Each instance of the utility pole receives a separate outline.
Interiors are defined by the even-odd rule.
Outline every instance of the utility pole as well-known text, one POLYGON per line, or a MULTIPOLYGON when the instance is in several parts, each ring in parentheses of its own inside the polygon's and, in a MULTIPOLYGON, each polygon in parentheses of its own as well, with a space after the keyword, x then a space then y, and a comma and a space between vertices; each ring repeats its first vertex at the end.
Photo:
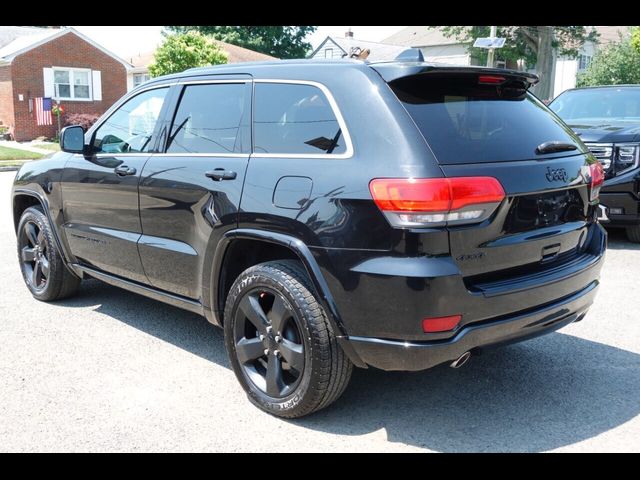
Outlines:
MULTIPOLYGON (((488 52, 487 63, 487 67, 493 67, 494 61, 494 48, 490 48, 488 52)), ((491 38, 495 38, 497 35, 497 26, 491 26, 490 35, 491 38)))

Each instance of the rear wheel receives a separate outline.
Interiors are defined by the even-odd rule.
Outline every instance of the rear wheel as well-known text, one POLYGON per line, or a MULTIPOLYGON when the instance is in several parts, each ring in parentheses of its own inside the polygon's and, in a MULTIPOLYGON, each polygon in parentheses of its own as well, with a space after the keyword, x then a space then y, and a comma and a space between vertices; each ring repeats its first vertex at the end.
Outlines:
POLYGON ((268 413, 287 418, 301 417, 328 406, 342 394, 348 384, 353 366, 337 343, 334 333, 323 309, 314 296, 306 273, 298 261, 283 260, 263 263, 248 269, 238 277, 231 288, 225 307, 225 341, 230 360, 235 373, 251 402, 268 413))
POLYGON ((74 294, 77 290, 81 280, 66 267, 54 240, 50 225, 46 216, 39 207, 30 207, 24 211, 19 224, 17 234, 17 251, 23 278, 32 295, 38 300, 49 301, 65 298, 74 294))
POLYGON ((640 225, 636 225, 632 226, 626 227, 626 234, 628 239, 632 242, 636 243, 640 243, 640 225))

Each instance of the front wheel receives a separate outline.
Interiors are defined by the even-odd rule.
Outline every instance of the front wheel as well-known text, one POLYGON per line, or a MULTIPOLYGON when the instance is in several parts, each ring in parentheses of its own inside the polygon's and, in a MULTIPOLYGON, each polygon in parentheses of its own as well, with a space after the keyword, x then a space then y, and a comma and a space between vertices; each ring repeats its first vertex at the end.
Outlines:
POLYGON ((51 301, 69 297, 77 291, 81 280, 67 268, 54 240, 52 230, 46 215, 39 207, 30 207, 22 213, 17 232, 17 251, 23 277, 26 285, 35 298, 42 301, 51 301))
POLYGON ((327 406, 339 398, 349 382, 353 366, 338 344, 324 310, 314 296, 307 274, 299 262, 287 260, 262 263, 246 270, 234 282, 227 299, 225 311, 225 343, 234 372, 247 394, 250 401, 266 412, 282 417, 295 418, 310 414, 327 406))

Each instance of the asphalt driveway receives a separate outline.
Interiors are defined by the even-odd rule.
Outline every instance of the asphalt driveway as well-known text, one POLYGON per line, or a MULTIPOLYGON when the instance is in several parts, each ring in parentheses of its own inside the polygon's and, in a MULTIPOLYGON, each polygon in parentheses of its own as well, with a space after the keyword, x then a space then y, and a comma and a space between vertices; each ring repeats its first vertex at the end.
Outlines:
POLYGON ((220 331, 198 316, 92 280, 84 282, 78 297, 48 305, 32 299, 22 281, 15 251, 15 238, 9 203, 9 189, 15 172, 0 172, 0 451, 508 451, 640 451, 640 296, 636 291, 640 269, 640 245, 632 245, 618 232, 612 233, 599 295, 587 318, 550 335, 475 357, 462 369, 454 370, 444 366, 420 373, 390 373, 372 370, 357 370, 344 396, 331 407, 303 420, 283 421, 263 413, 248 403, 228 364, 220 331))

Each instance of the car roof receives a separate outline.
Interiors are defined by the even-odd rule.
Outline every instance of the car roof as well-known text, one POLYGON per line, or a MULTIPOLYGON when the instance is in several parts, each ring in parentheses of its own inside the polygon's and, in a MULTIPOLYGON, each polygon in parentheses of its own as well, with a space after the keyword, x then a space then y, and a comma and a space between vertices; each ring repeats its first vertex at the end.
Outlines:
POLYGON ((500 69, 491 69, 486 67, 466 66, 427 62, 412 62, 402 61, 372 62, 350 59, 295 59, 289 60, 246 62, 194 68, 178 73, 155 78, 143 84, 147 86, 163 82, 196 76, 217 75, 250 74, 257 78, 307 79, 313 80, 315 71, 330 69, 359 69, 364 70, 373 69, 388 82, 400 77, 432 71, 470 72, 476 71, 485 73, 518 76, 526 79, 531 83, 538 81, 535 75, 519 71, 500 69))

